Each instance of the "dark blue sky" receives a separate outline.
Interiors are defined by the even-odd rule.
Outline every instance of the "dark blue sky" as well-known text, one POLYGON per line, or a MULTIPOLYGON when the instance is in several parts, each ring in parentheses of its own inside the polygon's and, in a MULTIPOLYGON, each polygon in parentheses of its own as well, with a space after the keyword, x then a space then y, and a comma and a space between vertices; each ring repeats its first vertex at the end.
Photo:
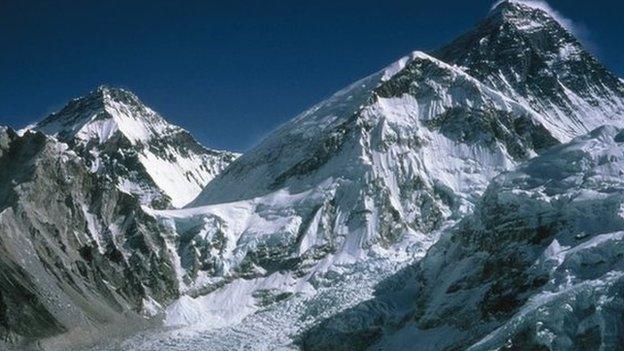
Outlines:
MULTIPOLYGON (((487 13, 493 0, 383 1, 235 1, 138 1, 0 0, 0 123, 20 127, 59 109, 70 99, 84 94, 102 83, 128 88, 171 121, 185 127, 207 146, 244 151, 278 125, 348 84, 383 67, 412 50, 432 50, 470 28, 487 13)), ((610 0, 550 0, 549 4, 584 29, 585 40, 605 65, 620 76, 624 76, 623 2, 610 0)))

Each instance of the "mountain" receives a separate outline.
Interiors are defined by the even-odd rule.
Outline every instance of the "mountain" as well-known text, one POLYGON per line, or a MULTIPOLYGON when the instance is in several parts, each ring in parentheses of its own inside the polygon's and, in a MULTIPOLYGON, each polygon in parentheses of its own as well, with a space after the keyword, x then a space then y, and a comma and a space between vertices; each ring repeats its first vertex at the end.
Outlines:
POLYGON ((67 144, 82 157, 86 160, 92 172, 104 173, 121 189, 140 198, 142 203, 153 207, 166 208, 170 206, 182 207, 196 197, 204 186, 238 156, 234 153, 207 149, 197 143, 187 131, 169 123, 157 113, 142 103, 137 96, 126 90, 102 86, 84 97, 73 100, 60 111, 49 116, 31 128, 54 137, 67 144))
MULTIPOLYGON (((193 298, 182 298, 167 310, 166 324, 177 325, 207 323, 226 314, 238 322, 251 312, 263 311, 261 296, 305 295, 310 303, 326 284, 338 285, 341 278, 357 269, 375 271, 361 280, 381 279, 380 265, 394 271, 407 261, 419 258, 446 229, 471 211, 495 175, 507 171, 554 146, 582 134, 597 125, 621 123, 618 116, 623 100, 621 83, 582 48, 576 39, 545 11, 514 2, 502 2, 476 29, 432 54, 416 52, 341 91, 285 124, 217 176, 185 210, 155 212, 179 237, 180 266, 185 283, 182 292, 193 298), (484 36, 491 40, 477 59, 472 52, 484 36), (556 63, 552 61, 568 43, 576 50, 556 63), (246 307, 228 307, 227 297, 236 294, 246 307), (379 263, 380 258, 398 262, 394 265, 379 263), (329 282, 319 276, 332 276, 329 282), (519 61, 520 52, 527 57, 519 61)), ((367 297, 368 291, 364 288, 341 307, 367 297)), ((308 320, 308 310, 298 317, 308 320)))
MULTIPOLYGON (((621 82, 600 65, 565 28, 543 10, 514 2, 503 2, 475 29, 431 55, 416 52, 341 91, 282 126, 216 177, 186 209, 155 213, 179 235, 180 266, 191 297, 229 289, 231 282, 243 279, 271 279, 276 274, 294 275, 298 279, 288 280, 291 287, 342 266, 368 260, 377 255, 392 257, 398 252, 423 252, 435 240, 440 231, 470 212, 492 178, 549 148, 584 132, 596 125, 621 122, 609 113, 618 113, 623 101, 621 82), (555 63, 555 55, 570 44, 575 52, 555 63), (520 78, 511 86, 512 76, 520 78), (480 49, 475 43, 488 43, 480 49)), ((179 305, 172 313, 172 323, 192 323, 195 317, 179 316, 179 305)), ((202 296, 191 305, 201 310, 202 296)))
POLYGON ((445 62, 457 66, 485 84, 513 99, 530 107, 543 116, 542 124, 559 140, 567 141, 573 137, 590 131, 606 123, 623 127, 624 101, 624 83, 602 66, 557 19, 534 2, 526 1, 503 1, 491 11, 490 15, 472 30, 431 54, 445 62))
POLYGON ((394 245, 412 242, 422 248, 431 239, 430 234, 443 226, 449 218, 456 218, 470 209, 473 201, 486 186, 490 178, 558 142, 539 122, 536 113, 493 90, 461 71, 421 52, 416 52, 388 68, 355 84, 286 124, 255 148, 239 158, 210 183, 186 210, 157 212, 167 223, 174 223, 180 239, 181 264, 192 282, 205 282, 207 277, 220 278, 214 284, 232 275, 239 277, 266 277, 285 270, 302 277, 312 276, 316 270, 336 263, 343 264, 364 259, 374 250, 391 250, 394 245))
POLYGON ((157 313, 158 307, 178 296, 178 282, 166 241, 168 229, 144 212, 137 198, 109 185, 108 180, 96 173, 68 146, 38 132, 26 131, 21 136, 10 128, 1 127, 0 135, 0 339, 16 343, 39 339, 39 346, 58 343, 63 350, 63 340, 56 340, 55 336, 62 335, 69 341, 82 341, 101 336, 104 331, 118 333, 145 325, 145 318, 157 313))
POLYGON ((396 350, 408 348, 422 350, 613 350, 621 348, 624 332, 621 321, 624 305, 620 297, 623 289, 624 220, 621 209, 624 204, 624 130, 606 125, 553 149, 494 180, 479 202, 473 214, 466 217, 434 245, 423 260, 380 285, 376 298, 325 322, 312 330, 304 340, 305 350, 351 350, 355 349, 396 350))
MULTIPOLYGON (((426 345, 420 335, 452 347, 471 346, 500 326, 520 333, 511 342, 537 340, 514 319, 533 295, 542 304, 540 292, 553 293, 548 278, 561 279, 566 272, 531 266, 546 251, 566 262, 562 247, 573 246, 578 251, 592 248, 594 236, 619 231, 617 194, 617 180, 621 132, 615 127, 602 128, 575 140, 593 127, 605 124, 621 126, 622 82, 607 71, 548 12, 516 1, 506 1, 497 6, 477 28, 432 54, 417 51, 346 88, 279 127, 253 149, 229 163, 236 155, 205 151, 182 130, 167 123, 126 91, 103 87, 38 124, 33 130, 22 135, 3 128, 0 187, 6 206, 0 209, 0 228, 12 235, 0 237, 1 256, 0 317, 4 338, 44 340, 45 345, 99 336, 144 321, 165 327, 120 340, 109 338, 96 350, 229 349, 293 349, 293 340, 310 349, 359 349, 367 346, 426 345), (79 312, 78 324, 57 309, 68 300, 79 312), (167 182, 159 171, 174 169, 178 182, 167 182), (18 283, 33 294, 25 302, 20 299, 18 283), (223 168, 201 167, 205 156, 223 168), (37 257, 32 266, 21 264, 21 257, 37 257), (31 335, 25 326, 35 322, 39 334, 31 335), (44 294, 48 286, 54 286, 52 297, 44 294)), ((597 335, 608 335, 589 320, 573 336, 593 347, 597 335)), ((544 320, 553 325, 539 338, 573 338, 566 321, 544 320)), ((599 269, 583 271, 589 262, 583 261, 570 279, 612 279, 599 269)), ((618 264, 617 254, 604 253, 609 272, 618 264)), ((492 335, 492 348, 504 337, 492 335)), ((613 296, 613 289, 603 294, 585 297, 613 296)), ((570 265, 581 259, 572 255, 570 265)))
POLYGON ((161 308, 179 295, 179 281, 175 267, 172 232, 144 210, 144 205, 157 208, 180 206, 194 197, 209 180, 239 155, 233 153, 204 149, 184 130, 168 123, 158 114, 141 103, 135 95, 124 90, 102 86, 85 97, 73 100, 64 108, 28 129, 16 132, 6 127, 0 128, 0 272, 0 339, 18 343, 44 339, 46 345, 64 344, 67 339, 84 342, 107 333, 118 333, 145 327, 151 319, 160 313, 161 308))

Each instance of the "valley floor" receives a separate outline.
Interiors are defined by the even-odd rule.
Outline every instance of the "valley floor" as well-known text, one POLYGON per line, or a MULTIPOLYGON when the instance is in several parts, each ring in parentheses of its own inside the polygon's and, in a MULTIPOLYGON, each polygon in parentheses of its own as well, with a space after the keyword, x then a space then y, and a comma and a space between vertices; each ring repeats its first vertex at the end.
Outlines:
POLYGON ((126 339, 112 339, 88 349, 76 349, 70 351, 141 351, 232 350, 298 350, 295 338, 308 328, 322 320, 372 297, 376 285, 402 268, 424 256, 425 246, 415 250, 408 250, 410 258, 405 257, 392 259, 382 258, 374 259, 346 267, 341 267, 327 274, 315 293, 310 296, 296 295, 284 300, 274 303, 247 317, 240 323, 228 327, 214 328, 206 324, 200 324, 178 328, 162 329, 145 331, 126 339))

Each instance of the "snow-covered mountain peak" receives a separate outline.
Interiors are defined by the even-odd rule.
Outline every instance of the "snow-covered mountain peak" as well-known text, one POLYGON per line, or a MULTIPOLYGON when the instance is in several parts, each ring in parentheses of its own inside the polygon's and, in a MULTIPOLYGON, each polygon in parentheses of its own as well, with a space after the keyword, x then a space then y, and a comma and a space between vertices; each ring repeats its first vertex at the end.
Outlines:
POLYGON ((574 35, 574 27, 571 21, 563 17, 546 3, 539 1, 512 1, 508 0, 499 3, 491 11, 488 17, 478 25, 473 33, 478 32, 483 36, 479 40, 487 41, 488 37, 496 34, 521 36, 527 38, 534 50, 547 51, 555 51, 567 46, 567 50, 584 51, 580 43, 574 35), (542 42, 535 39, 542 38, 542 42))
MULTIPOLYGON (((470 209, 474 201, 495 175, 557 142, 540 123, 536 113, 483 84, 460 69, 421 52, 414 52, 384 69, 346 88, 285 124, 216 177, 186 209, 154 212, 179 235, 180 273, 190 292, 211 290, 229 276, 274 279, 275 272, 293 272, 304 282, 331 269, 364 261, 376 255, 394 257, 396 246, 417 251, 427 247, 438 229, 470 209)), ((175 323, 192 323, 194 318, 183 316, 175 309, 169 314, 175 323)))
POLYGON ((593 57, 574 36, 567 22, 543 4, 538 2, 506 1, 494 8, 489 16, 470 31, 433 53, 434 56, 450 64, 459 66, 470 75, 522 104, 526 105, 544 116, 551 133, 562 141, 567 141, 604 124, 624 125, 624 121, 620 117, 624 112, 624 84, 593 57))
POLYGON ((105 86, 101 86, 83 97, 74 99, 58 112, 51 115, 37 124, 34 128, 47 134, 55 136, 62 141, 81 141, 86 143, 95 142, 102 144, 116 136, 117 131, 132 144, 149 141, 150 139, 179 131, 178 127, 169 124, 163 118, 150 108, 144 105, 136 95, 126 90, 105 86))
MULTIPOLYGON (((340 147, 334 143, 342 142, 346 132, 369 128, 373 125, 389 123, 391 127, 383 127, 385 133, 389 133, 388 128, 398 128, 403 137, 408 139, 425 126, 416 126, 415 120, 432 122, 450 109, 466 108, 475 110, 486 109, 504 111, 521 116, 531 123, 542 121, 537 113, 483 84, 456 66, 450 65, 420 51, 414 51, 383 69, 351 85, 284 124, 255 148, 246 153, 229 168, 226 173, 207 188, 190 206, 196 206, 247 199, 266 194, 275 190, 278 183, 276 177, 284 181, 306 162, 322 164, 320 154, 326 154, 328 148, 340 147), (466 99, 474 99, 468 106, 466 99)), ((332 156, 327 153, 322 159, 332 156)))
POLYGON ((132 92, 122 89, 102 85, 83 97, 72 100, 62 109, 36 124, 32 129, 42 132, 68 144, 82 156, 90 166, 93 172, 102 172, 115 181, 121 189, 139 197, 143 203, 158 207, 166 207, 170 204, 177 207, 184 205, 193 199, 208 182, 238 156, 230 152, 208 149, 199 144, 186 130, 169 123, 159 114, 147 106, 132 92))
POLYGON ((112 107, 116 104, 121 104, 138 109, 150 115, 155 115, 156 113, 148 107, 132 92, 121 88, 113 87, 106 85, 100 85, 98 88, 89 94, 88 98, 101 99, 105 107, 112 107))

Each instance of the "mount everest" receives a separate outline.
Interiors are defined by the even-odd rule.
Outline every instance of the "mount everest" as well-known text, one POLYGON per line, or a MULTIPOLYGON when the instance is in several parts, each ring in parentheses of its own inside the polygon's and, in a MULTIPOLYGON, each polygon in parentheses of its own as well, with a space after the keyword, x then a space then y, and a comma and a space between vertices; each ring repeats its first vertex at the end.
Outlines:
POLYGON ((604 68, 550 13, 521 1, 504 1, 470 32, 432 53, 415 52, 357 82, 287 122, 244 155, 203 148, 184 129, 171 125, 127 91, 103 86, 24 131, 0 128, 0 334, 8 347, 105 350, 222 349, 401 349, 418 345, 419 349, 607 349, 616 347, 624 335, 619 327, 620 295, 620 165, 624 104, 624 83, 604 68), (123 335, 103 343, 102 336, 123 335))

